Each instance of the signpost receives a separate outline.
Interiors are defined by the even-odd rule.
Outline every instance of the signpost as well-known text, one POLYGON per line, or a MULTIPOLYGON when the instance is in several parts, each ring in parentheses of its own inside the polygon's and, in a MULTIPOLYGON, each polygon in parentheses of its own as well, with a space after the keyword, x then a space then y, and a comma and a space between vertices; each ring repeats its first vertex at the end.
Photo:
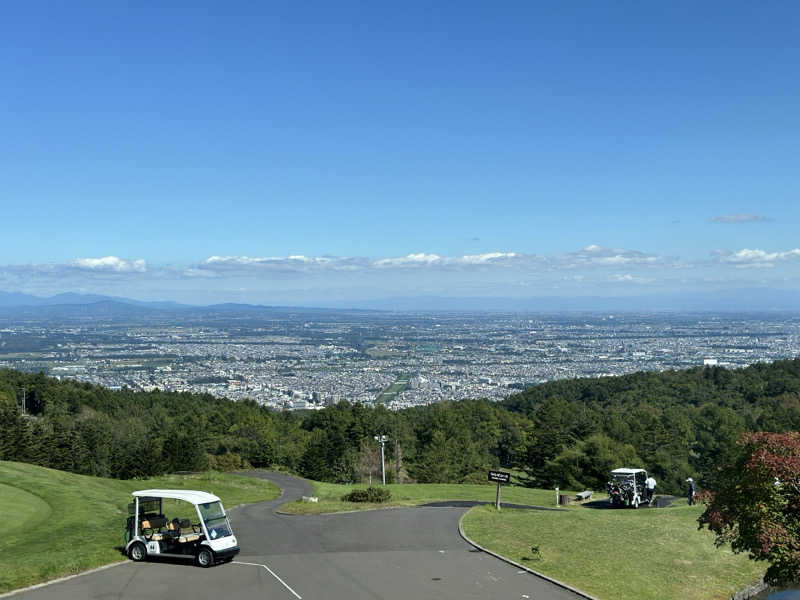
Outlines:
POLYGON ((510 473, 506 472, 489 470, 488 475, 488 480, 492 481, 497 483, 497 487, 495 507, 498 511, 500 508, 500 488, 502 483, 510 483, 510 473))

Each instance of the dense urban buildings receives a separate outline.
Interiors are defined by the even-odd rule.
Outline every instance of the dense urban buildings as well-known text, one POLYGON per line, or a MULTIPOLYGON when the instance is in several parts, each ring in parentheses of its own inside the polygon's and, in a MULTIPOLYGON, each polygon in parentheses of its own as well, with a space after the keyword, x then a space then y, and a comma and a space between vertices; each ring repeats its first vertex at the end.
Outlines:
POLYGON ((235 399, 250 398, 277 409, 317 408, 342 399, 365 403, 381 402, 395 408, 462 398, 500 399, 530 384, 558 379, 591 376, 612 376, 643 370, 679 369, 707 364, 734 367, 800 355, 800 316, 788 314, 594 314, 404 313, 274 309, 241 311, 155 313, 102 318, 35 316, 0 320, 0 366, 121 388, 203 392, 235 399))

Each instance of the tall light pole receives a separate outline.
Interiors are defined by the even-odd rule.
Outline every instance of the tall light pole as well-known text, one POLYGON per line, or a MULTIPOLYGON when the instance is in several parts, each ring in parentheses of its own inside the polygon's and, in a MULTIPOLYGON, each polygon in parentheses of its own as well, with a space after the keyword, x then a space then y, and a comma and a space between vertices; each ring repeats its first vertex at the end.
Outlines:
POLYGON ((386 484, 385 471, 384 448, 385 443, 389 440, 388 436, 383 434, 374 436, 374 439, 381 444, 381 464, 382 480, 382 484, 384 485, 386 484))

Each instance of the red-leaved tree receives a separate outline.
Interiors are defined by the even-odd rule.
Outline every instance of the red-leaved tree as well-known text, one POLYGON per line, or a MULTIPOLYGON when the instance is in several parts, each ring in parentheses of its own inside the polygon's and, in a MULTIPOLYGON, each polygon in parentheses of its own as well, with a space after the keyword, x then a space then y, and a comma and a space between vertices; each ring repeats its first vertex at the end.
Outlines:
POLYGON ((752 559, 771 563, 765 574, 765 582, 775 585, 783 585, 800 581, 800 432, 794 431, 785 433, 756 432, 743 434, 738 441, 739 452, 732 463, 721 468, 713 489, 706 497, 706 510, 699 518, 700 528, 707 527, 716 534, 717 546, 729 543, 735 552, 747 551, 752 559))

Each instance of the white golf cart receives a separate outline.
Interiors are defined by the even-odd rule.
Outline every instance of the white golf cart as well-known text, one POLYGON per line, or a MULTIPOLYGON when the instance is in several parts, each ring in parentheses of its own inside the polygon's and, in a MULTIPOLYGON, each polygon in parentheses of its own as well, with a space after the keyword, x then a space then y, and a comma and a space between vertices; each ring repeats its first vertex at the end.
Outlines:
POLYGON ((607 484, 607 488, 609 496, 609 502, 616 507, 624 506, 638 508, 640 504, 646 502, 645 481, 647 478, 647 473, 645 469, 629 468, 619 468, 611 471, 611 478, 607 484))
POLYGON ((126 553, 133 561, 141 561, 149 557, 162 556, 194 559, 199 566, 208 567, 218 562, 229 562, 240 550, 221 502, 217 496, 203 491, 150 489, 133 492, 133 502, 129 504, 129 515, 125 535, 126 553), (164 513, 164 499, 177 514, 170 520, 164 513))

